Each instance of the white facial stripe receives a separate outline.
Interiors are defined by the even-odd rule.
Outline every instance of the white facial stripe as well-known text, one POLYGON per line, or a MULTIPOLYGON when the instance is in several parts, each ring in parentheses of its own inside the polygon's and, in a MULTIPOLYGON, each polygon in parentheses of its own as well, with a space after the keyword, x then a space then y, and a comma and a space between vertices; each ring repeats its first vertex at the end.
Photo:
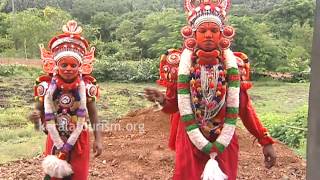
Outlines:
POLYGON ((221 19, 217 16, 213 15, 203 15, 205 16, 200 16, 200 17, 196 19, 192 27, 192 30, 195 31, 196 31, 199 26, 203 23, 208 22, 212 22, 218 25, 219 28, 222 29, 222 23, 221 19))
POLYGON ((57 65, 59 61, 64 57, 69 56, 73 57, 78 60, 79 63, 82 64, 82 58, 78 53, 71 51, 64 51, 57 53, 54 57, 54 59, 57 63, 57 65))

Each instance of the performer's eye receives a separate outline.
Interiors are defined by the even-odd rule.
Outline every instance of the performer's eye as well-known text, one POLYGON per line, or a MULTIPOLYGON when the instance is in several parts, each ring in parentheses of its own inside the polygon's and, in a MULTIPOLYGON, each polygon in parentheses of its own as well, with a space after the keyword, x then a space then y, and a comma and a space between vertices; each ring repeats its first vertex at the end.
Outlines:
POLYGON ((65 64, 64 62, 61 66, 62 68, 66 68, 67 66, 66 62, 65 64))
POLYGON ((72 68, 76 68, 77 66, 77 64, 72 64, 71 66, 72 68))
POLYGON ((203 28, 199 28, 198 31, 200 33, 205 33, 206 31, 207 30, 203 28))
POLYGON ((214 28, 210 30, 212 31, 211 32, 215 33, 219 32, 219 29, 218 28, 214 28))

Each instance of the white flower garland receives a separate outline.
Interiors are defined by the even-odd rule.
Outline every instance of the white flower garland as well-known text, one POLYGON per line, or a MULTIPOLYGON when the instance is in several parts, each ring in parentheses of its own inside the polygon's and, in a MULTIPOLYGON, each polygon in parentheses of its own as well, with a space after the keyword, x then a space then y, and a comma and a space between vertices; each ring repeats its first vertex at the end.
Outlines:
MULTIPOLYGON (((86 100, 86 93, 85 84, 82 78, 80 84, 79 88, 80 100, 80 106, 78 110, 80 110, 80 115, 77 114, 78 117, 76 125, 76 129, 72 132, 66 143, 64 143, 60 136, 55 124, 55 113, 56 111, 54 105, 53 98, 53 94, 57 87, 55 80, 55 78, 53 78, 48 90, 45 95, 44 100, 44 108, 47 124, 46 126, 49 134, 55 146, 60 150, 66 145, 69 149, 74 146, 82 131, 85 124, 85 116, 87 115, 86 100)), ((43 161, 42 165, 44 172, 52 177, 63 178, 61 177, 67 176, 73 173, 70 165, 66 161, 58 159, 56 156, 49 155, 43 161)))
MULTIPOLYGON (((237 63, 236 64, 236 59, 231 50, 223 50, 223 54, 225 58, 225 64, 227 71, 228 84, 226 101, 227 105, 227 111, 222 132, 214 143, 209 142, 204 136, 201 132, 195 118, 195 116, 191 106, 191 101, 190 88, 182 89, 178 89, 178 105, 182 120, 187 124, 186 128, 188 136, 193 144, 200 150, 208 154, 215 152, 215 153, 222 152, 230 143, 235 131, 237 116, 238 116, 239 102, 240 82, 237 63)), ((181 56, 181 60, 179 65, 178 80, 178 84, 182 84, 182 87, 190 87, 185 84, 189 84, 190 78, 190 69, 192 65, 191 54, 192 56, 193 51, 188 49, 184 49, 181 56)))

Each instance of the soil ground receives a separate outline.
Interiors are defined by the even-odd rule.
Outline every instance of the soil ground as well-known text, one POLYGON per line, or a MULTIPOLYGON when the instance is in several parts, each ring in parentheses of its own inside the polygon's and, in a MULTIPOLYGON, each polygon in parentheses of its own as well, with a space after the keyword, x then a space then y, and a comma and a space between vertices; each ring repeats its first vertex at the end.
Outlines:
MULTIPOLYGON (((99 158, 91 158, 90 175, 90 179, 95 180, 99 179, 122 180, 132 180, 136 179, 143 180, 164 180, 171 179, 174 169, 174 152, 167 147, 170 125, 168 116, 160 112, 155 112, 151 109, 142 109, 130 113, 126 116, 113 124, 122 129, 110 131, 103 131, 104 152, 99 158), (144 125, 144 132, 142 131, 142 125, 144 125)), ((275 179, 290 180, 305 179, 306 167, 306 162, 299 157, 286 146, 280 143, 276 143, 275 147, 278 157, 276 166, 269 170, 264 167, 262 151, 257 143, 253 143, 254 139, 247 131, 239 128, 236 133, 239 135, 240 151, 240 156, 238 178, 240 180, 268 180, 275 179)), ((32 159, 24 159, 6 164, 0 165, 0 179, 42 179, 42 173, 40 165, 42 157, 36 157, 32 159)))

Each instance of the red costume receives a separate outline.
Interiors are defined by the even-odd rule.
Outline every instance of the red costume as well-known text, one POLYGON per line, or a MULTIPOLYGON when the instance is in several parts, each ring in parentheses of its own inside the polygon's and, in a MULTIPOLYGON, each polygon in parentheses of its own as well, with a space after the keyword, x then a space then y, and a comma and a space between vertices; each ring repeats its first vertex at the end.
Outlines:
POLYGON ((48 74, 39 77, 36 82, 35 91, 35 96, 41 107, 42 111, 41 123, 44 127, 44 131, 48 134, 46 144, 45 155, 46 157, 42 165, 46 175, 45 179, 67 179, 84 180, 88 179, 89 165, 89 157, 90 147, 89 142, 88 117, 86 105, 95 100, 98 95, 98 87, 95 79, 90 75, 92 71, 92 65, 94 58, 94 48, 88 51, 89 44, 80 34, 82 30, 75 21, 69 21, 63 28, 64 33, 53 38, 49 43, 49 47, 50 51, 48 51, 41 46, 41 58, 43 62, 43 71, 48 74))
MULTIPOLYGON (((186 0, 185 4, 188 14, 189 26, 182 29, 182 34, 185 39, 184 49, 180 50, 170 49, 165 55, 161 56, 159 84, 167 88, 165 102, 162 111, 171 115, 171 125, 169 147, 176 152, 175 170, 173 179, 178 180, 193 180, 200 179, 208 161, 213 153, 223 173, 227 175, 229 180, 235 180, 237 176, 238 158, 239 147, 236 133, 229 133, 229 140, 219 140, 223 143, 217 142, 219 137, 225 135, 224 128, 233 125, 239 115, 243 123, 250 133, 256 137, 262 146, 275 143, 269 135, 266 128, 264 128, 256 114, 247 91, 252 86, 249 77, 249 70, 250 68, 247 56, 243 53, 239 52, 230 53, 229 46, 235 31, 230 26, 226 26, 223 21, 225 13, 230 6, 230 1, 218 1, 216 4, 208 1, 200 1, 198 5, 193 4, 195 1, 186 0), (201 48, 201 38, 199 41, 199 35, 194 39, 196 33, 203 23, 206 26, 214 33, 214 28, 218 27, 224 36, 216 35, 218 39, 217 45, 205 42, 201 48), (187 114, 183 98, 184 97, 191 102, 192 114, 187 114), (240 89, 234 96, 239 100, 228 100, 233 92, 228 89, 240 89), (194 135, 195 129, 199 129, 202 135, 208 143, 204 144, 199 135, 194 135), (231 60, 235 61, 236 65, 229 68, 231 60), (181 70, 187 62, 191 62, 188 67, 181 70), (214 23, 212 27, 205 24, 207 22, 214 23), (209 51, 203 51, 206 47, 209 51), (189 53, 191 57, 189 61, 188 60, 189 53), (185 113, 180 115, 181 110, 185 113), (209 114, 215 110, 216 113, 209 114), (206 100, 213 96, 214 98, 206 100)), ((214 39, 215 35, 209 35, 204 32, 205 36, 209 36, 214 39)))

